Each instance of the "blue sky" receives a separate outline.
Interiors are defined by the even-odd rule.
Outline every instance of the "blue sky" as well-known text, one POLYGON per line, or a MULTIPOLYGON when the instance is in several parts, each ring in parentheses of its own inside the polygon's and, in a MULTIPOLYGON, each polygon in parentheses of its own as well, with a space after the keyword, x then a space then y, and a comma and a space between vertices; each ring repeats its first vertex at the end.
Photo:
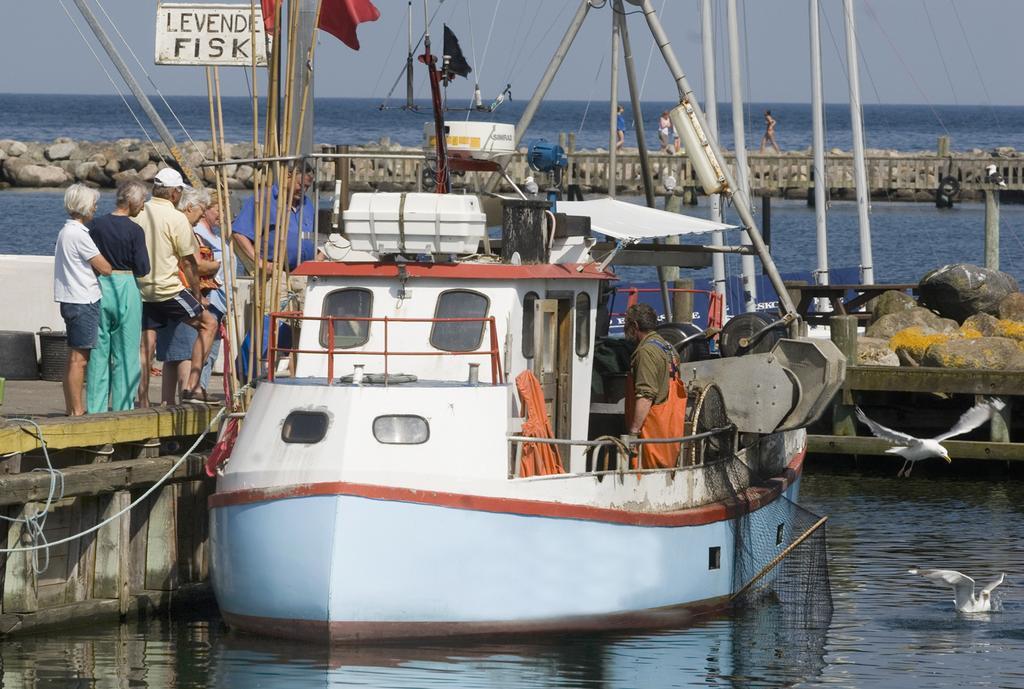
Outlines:
MULTIPOLYGON (((863 102, 1024 105, 1019 47, 1024 18, 1024 2, 1014 0, 855 0, 862 59, 861 74, 863 102)), ((493 98, 508 80, 519 98, 533 90, 578 3, 574 0, 442 0, 433 29, 439 40, 442 20, 460 36, 467 57, 476 70, 485 99, 493 98)), ((64 12, 60 0, 5 1, 3 8, 5 35, 0 44, 0 92, 111 94, 114 89, 64 12)), ((809 102, 808 0, 740 0, 745 47, 742 60, 746 97, 755 102, 809 102)), ((382 13, 380 21, 359 27, 362 50, 354 53, 328 34, 321 35, 317 64, 317 96, 383 97, 405 62, 406 0, 374 0, 382 13)), ((548 98, 606 100, 609 90, 610 4, 591 11, 548 98)), ((156 3, 152 0, 99 0, 164 94, 206 94, 202 68, 153 66, 152 62, 156 3)), ((653 0, 693 87, 702 95, 699 0, 653 0)), ((822 42, 827 102, 844 102, 847 98, 841 0, 823 0, 822 42)), ((634 54, 644 81, 644 99, 667 100, 674 98, 674 87, 656 51, 650 61, 652 42, 641 14, 628 17, 634 54)), ((729 99, 725 42, 725 1, 714 0, 719 74, 719 100, 729 99)), ((225 95, 244 95, 249 92, 243 68, 221 70, 225 95)), ((423 26, 422 1, 414 1, 414 22, 418 32, 423 26)), ((449 94, 469 96, 471 85, 460 81, 449 94)), ((87 32, 72 0, 63 0, 72 17, 87 32)), ((624 78, 620 79, 621 96, 627 95, 624 78)), ((134 64, 132 55, 122 47, 126 59, 134 64)), ((428 0, 432 11, 439 0, 428 0)))

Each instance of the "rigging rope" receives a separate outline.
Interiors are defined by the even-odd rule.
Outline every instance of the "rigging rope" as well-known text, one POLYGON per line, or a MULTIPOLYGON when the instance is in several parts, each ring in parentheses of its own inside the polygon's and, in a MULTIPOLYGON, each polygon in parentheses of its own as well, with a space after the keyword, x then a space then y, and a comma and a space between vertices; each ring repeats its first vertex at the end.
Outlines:
MULTIPOLYGON (((639 91, 639 98, 642 102, 645 87, 652 60, 655 43, 652 39, 644 72, 639 91)), ((664 0, 658 15, 664 23, 665 17, 665 13, 668 0, 664 0)))
POLYGON ((160 90, 133 50, 103 6, 101 0, 94 0, 107 20, 140 68, 155 91, 197 153, 205 160, 206 156, 202 152, 160 90))
POLYGON ((605 56, 603 53, 597 69, 592 87, 588 95, 587 103, 577 132, 578 137, 581 135, 583 128, 592 100, 594 90, 598 82, 603 66, 605 56))
POLYGON ((921 0, 922 8, 928 21, 929 28, 939 56, 955 105, 959 105, 955 87, 952 80, 948 65, 945 59, 943 50, 939 42, 933 21, 930 13, 927 8, 927 4, 925 0, 921 0))
POLYGON ((115 90, 129 111, 132 117, 160 159, 166 165, 167 161, 145 127, 143 125, 121 90, 94 49, 91 43, 86 37, 74 20, 63 0, 58 0, 69 20, 87 47, 94 57, 115 90))
MULTIPOLYGON (((896 46, 885 29, 884 26, 876 14, 869 0, 864 0, 864 4, 873 20, 878 27, 900 62, 903 66, 911 80, 946 134, 950 133, 941 118, 915 77, 896 46)), ((858 51, 860 49, 858 39, 858 51)))
POLYGON ((980 69, 971 44, 966 32, 965 27, 954 2, 950 2, 958 23, 975 70, 978 75, 979 82, 985 95, 986 101, 995 124, 999 127, 999 121, 984 79, 982 71, 980 69))

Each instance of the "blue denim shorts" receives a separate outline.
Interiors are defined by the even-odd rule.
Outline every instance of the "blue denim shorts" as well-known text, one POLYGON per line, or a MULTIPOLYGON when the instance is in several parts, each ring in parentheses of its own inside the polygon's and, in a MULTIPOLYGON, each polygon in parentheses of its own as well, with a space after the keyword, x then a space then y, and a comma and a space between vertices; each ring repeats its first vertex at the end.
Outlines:
POLYGON ((60 313, 66 325, 68 347, 83 350, 90 350, 96 346, 99 328, 100 312, 100 301, 89 304, 60 303, 60 313))
POLYGON ((165 362, 187 361, 191 359, 194 344, 197 338, 197 331, 187 323, 179 321, 168 325, 157 330, 156 358, 160 361, 165 362))

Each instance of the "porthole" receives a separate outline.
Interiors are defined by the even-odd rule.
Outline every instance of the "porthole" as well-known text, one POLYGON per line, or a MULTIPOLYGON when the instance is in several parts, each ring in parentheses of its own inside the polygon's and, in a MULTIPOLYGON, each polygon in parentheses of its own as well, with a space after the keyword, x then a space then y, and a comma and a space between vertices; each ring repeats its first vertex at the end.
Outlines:
POLYGON ((283 441, 287 443, 312 444, 319 442, 325 437, 329 422, 329 417, 325 412, 305 411, 293 411, 286 418, 282 426, 281 436, 283 441))
POLYGON ((382 444, 403 444, 412 445, 425 443, 429 438, 429 425, 425 418, 415 415, 386 415, 375 418, 372 426, 375 439, 382 444))

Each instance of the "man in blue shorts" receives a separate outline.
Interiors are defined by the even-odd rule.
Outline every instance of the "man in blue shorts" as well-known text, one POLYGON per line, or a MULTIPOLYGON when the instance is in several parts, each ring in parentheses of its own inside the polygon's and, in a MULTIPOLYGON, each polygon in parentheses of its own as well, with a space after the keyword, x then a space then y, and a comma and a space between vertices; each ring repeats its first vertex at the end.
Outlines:
POLYGON ((200 291, 200 281, 196 255, 199 249, 198 242, 186 217, 177 207, 185 186, 181 173, 166 167, 155 175, 151 200, 146 203, 141 213, 134 219, 144 230, 151 268, 151 272, 137 281, 143 302, 143 324, 141 381, 139 388, 139 406, 149 406, 149 370, 156 344, 156 329, 183 322, 196 329, 198 335, 192 354, 192 365, 188 383, 181 393, 181 402, 202 402, 201 396, 197 394, 201 370, 212 345, 217 326, 217 319, 204 308, 207 300, 200 291), (179 278, 179 268, 184 275, 187 285, 179 278))

